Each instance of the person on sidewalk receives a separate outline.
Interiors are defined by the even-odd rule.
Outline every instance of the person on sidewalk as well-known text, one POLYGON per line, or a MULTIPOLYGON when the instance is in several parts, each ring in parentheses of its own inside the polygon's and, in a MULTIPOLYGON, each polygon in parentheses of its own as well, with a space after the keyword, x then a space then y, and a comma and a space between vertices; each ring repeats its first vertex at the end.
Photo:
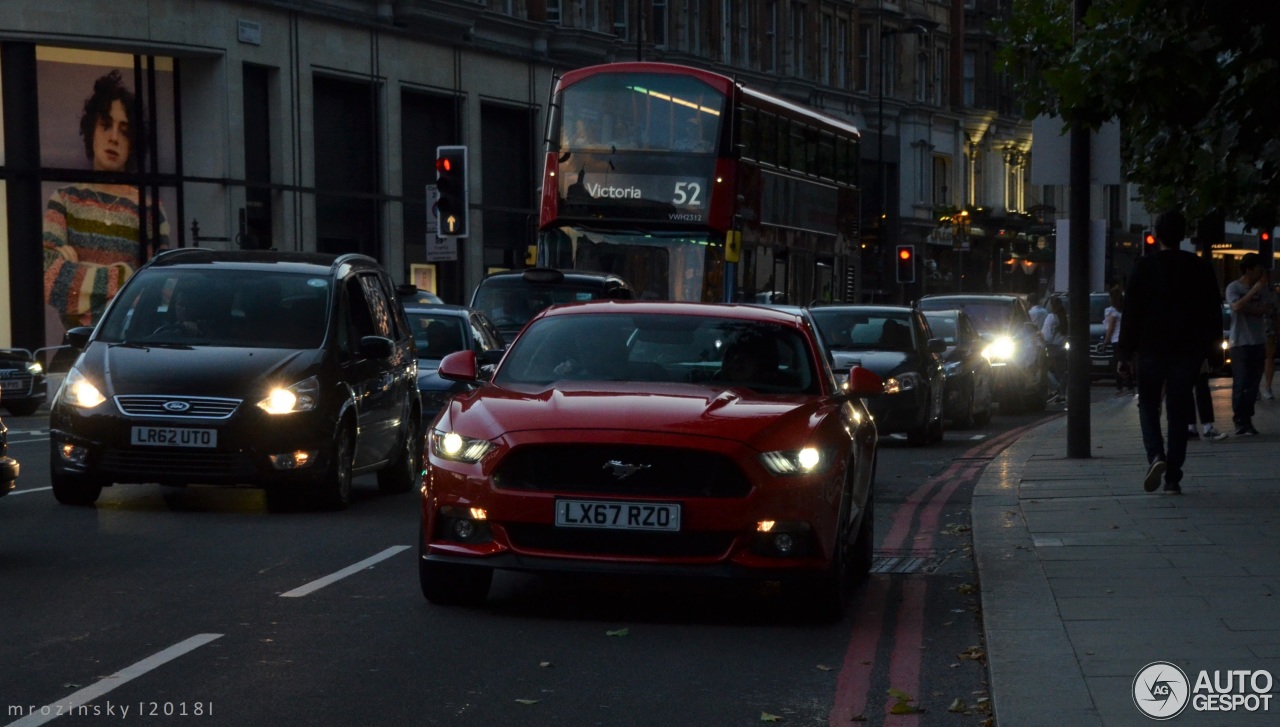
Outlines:
POLYGON ((1041 303, 1040 295, 1034 292, 1029 294, 1027 299, 1030 306, 1028 312, 1032 323, 1040 330, 1043 326, 1046 318, 1049 312, 1041 303))
POLYGON ((1221 340, 1221 298, 1209 261, 1178 248, 1186 233, 1186 220, 1180 211, 1170 210, 1157 216, 1154 232, 1162 248, 1153 255, 1139 257, 1131 271, 1124 296, 1125 314, 1119 342, 1120 373, 1129 374, 1136 360, 1139 418, 1149 468, 1142 485, 1148 493, 1159 488, 1163 476, 1165 492, 1180 493, 1189 427, 1194 418, 1192 391, 1197 377, 1214 353, 1212 347, 1221 340), (1166 449, 1160 422, 1162 402, 1167 405, 1168 445, 1166 449))
POLYGON ((1197 437, 1207 441, 1220 441, 1228 437, 1227 433, 1217 430, 1214 426, 1215 419, 1213 405, 1209 385, 1209 375, 1207 371, 1202 371, 1197 378, 1193 390, 1196 410, 1202 430, 1198 433, 1195 428, 1195 422, 1192 422, 1188 429, 1188 437, 1197 437))
POLYGON ((1123 288, 1114 285, 1108 292, 1109 304, 1104 313, 1105 330, 1100 352, 1104 352, 1109 348, 1111 352, 1111 360, 1113 368, 1116 372, 1116 397, 1134 393, 1135 383, 1131 372, 1126 375, 1119 374, 1119 365, 1118 344, 1123 314, 1123 288))
POLYGON ((1272 284, 1271 270, 1264 268, 1263 280, 1266 286, 1265 299, 1271 306, 1271 312, 1264 319, 1265 347, 1261 397, 1266 400, 1274 400, 1274 395, 1272 389, 1275 367, 1277 317, 1280 312, 1280 299, 1277 295, 1272 284))
POLYGON ((1049 361, 1049 375, 1051 390, 1048 403, 1055 404, 1064 402, 1067 382, 1067 362, 1066 347, 1068 328, 1068 318, 1065 306, 1060 295, 1049 299, 1049 311, 1044 321, 1041 333, 1048 347, 1049 361))
POLYGON ((1265 349, 1265 317, 1271 313, 1272 307, 1268 301, 1261 258, 1255 253, 1247 253, 1240 258, 1241 277, 1226 286, 1225 297, 1232 310, 1232 319, 1229 337, 1231 352, 1233 382, 1232 391, 1232 410, 1237 436, 1253 436, 1258 434, 1252 422, 1264 367, 1265 349))

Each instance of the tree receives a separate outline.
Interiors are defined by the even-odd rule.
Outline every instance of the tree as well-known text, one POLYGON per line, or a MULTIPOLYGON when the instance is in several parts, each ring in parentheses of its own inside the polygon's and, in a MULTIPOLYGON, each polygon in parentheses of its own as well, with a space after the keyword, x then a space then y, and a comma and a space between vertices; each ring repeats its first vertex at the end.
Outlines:
POLYGON ((1218 210, 1254 229, 1275 226, 1280 202, 1280 60, 1274 32, 1280 19, 1272 3, 1243 0, 1093 0, 1082 27, 1075 34, 1071 0, 1014 0, 1012 17, 1001 29, 1009 40, 1000 55, 1005 69, 1023 74, 1016 84, 1030 117, 1044 113, 1060 116, 1069 127, 1079 124, 1094 129, 1112 118, 1120 121, 1125 171, 1151 209, 1180 204, 1192 220, 1218 210))

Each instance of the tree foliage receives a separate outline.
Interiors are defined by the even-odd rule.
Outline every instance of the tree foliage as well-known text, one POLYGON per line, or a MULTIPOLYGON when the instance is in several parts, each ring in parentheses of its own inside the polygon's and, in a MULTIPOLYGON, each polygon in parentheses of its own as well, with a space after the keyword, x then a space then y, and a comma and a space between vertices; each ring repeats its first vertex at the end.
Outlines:
POLYGON ((1002 29, 1008 41, 1001 58, 1006 69, 1022 74, 1017 86, 1030 116, 1046 114, 1061 116, 1068 126, 1083 125, 1094 129, 1111 118, 1120 121, 1124 167, 1130 180, 1136 183, 1147 206, 1157 210, 1177 203, 1195 220, 1215 209, 1254 228, 1270 228, 1276 223, 1280 200, 1280 48, 1276 35, 1280 18, 1275 2, 1247 0, 1093 0, 1082 27, 1076 28, 1071 0, 1014 0, 1012 17, 1002 29))

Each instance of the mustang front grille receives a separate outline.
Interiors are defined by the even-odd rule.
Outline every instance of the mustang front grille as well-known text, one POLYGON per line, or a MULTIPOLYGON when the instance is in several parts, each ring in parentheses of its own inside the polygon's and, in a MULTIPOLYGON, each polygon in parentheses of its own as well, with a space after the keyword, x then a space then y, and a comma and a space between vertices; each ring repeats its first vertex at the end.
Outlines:
POLYGON ((683 448, 624 444, 521 445, 507 455, 494 474, 494 486, 499 489, 593 494, 723 498, 745 497, 751 488, 746 476, 729 457, 717 453, 683 448))
POLYGON ((726 553, 733 542, 735 535, 727 533, 683 533, 620 531, 593 529, 568 529, 551 526, 522 523, 508 523, 504 526, 514 547, 519 550, 533 550, 569 554, 626 556, 631 557, 717 557, 726 553))

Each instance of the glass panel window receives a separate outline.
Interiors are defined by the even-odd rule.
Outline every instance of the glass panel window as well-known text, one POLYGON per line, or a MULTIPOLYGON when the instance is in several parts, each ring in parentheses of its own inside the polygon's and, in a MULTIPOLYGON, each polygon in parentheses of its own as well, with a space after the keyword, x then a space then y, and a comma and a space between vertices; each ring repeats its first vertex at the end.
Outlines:
POLYGON ((928 87, 930 79, 929 66, 929 57, 927 52, 920 52, 916 58, 915 81, 915 100, 919 102, 924 102, 928 96, 928 87))
POLYGON ((653 0, 652 5, 652 9, 653 45, 658 48, 665 48, 667 44, 667 4, 666 0, 653 0))
POLYGON ((933 76, 934 76, 932 88, 934 105, 940 106, 944 105, 945 93, 946 69, 946 49, 939 48, 935 50, 935 59, 933 69, 933 76))
POLYGON ((791 20, 793 61, 792 66, 793 76, 804 76, 806 72, 805 61, 807 50, 805 42, 806 38, 806 8, 804 4, 795 3, 791 6, 792 10, 791 20))
POLYGON ((774 0, 767 1, 764 14, 765 36, 764 45, 762 49, 762 70, 772 73, 777 71, 777 49, 778 3, 774 0))
POLYGON ((848 89, 848 62, 847 51, 849 31, 849 22, 845 19, 839 19, 836 40, 835 80, 837 88, 848 89))
POLYGON ((858 89, 869 92, 872 87, 872 81, 871 76, 873 67, 870 56, 872 45, 872 27, 864 24, 860 29, 860 42, 857 49, 858 57, 858 89))
POLYGON ((971 51, 964 52, 963 85, 963 102, 965 107, 974 107, 976 104, 976 54, 971 51))
POLYGON ((563 92, 562 107, 569 110, 558 133, 562 150, 670 150, 714 152, 726 99, 721 94, 694 78, 655 74, 608 74, 591 77, 571 86, 563 92))
POLYGON ((822 17, 821 26, 820 69, 820 80, 825 85, 829 85, 831 81, 833 33, 832 16, 824 14, 822 17))
POLYGON ((561 0, 546 0, 546 22, 558 25, 562 23, 561 8, 561 0))

